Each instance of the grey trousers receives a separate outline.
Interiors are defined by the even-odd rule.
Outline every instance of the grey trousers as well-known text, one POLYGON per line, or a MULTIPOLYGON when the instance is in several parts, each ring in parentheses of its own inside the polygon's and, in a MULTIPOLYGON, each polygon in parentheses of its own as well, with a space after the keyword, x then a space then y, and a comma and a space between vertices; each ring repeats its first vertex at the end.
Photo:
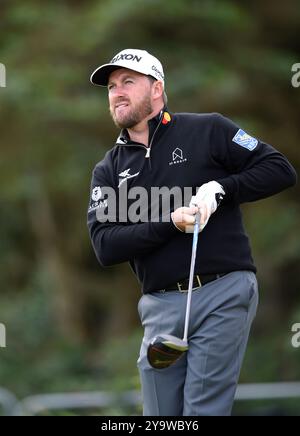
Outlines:
POLYGON ((258 299, 258 290, 255 273, 248 271, 237 271, 226 275, 193 291, 189 335, 189 351, 169 368, 155 369, 150 366, 147 357, 147 347, 152 338, 159 334, 170 334, 182 338, 183 334, 187 294, 174 291, 164 293, 158 292, 143 295, 137 305, 144 332, 138 363, 142 388, 144 416, 227 416, 231 414, 232 406, 252 322, 256 314, 258 299))

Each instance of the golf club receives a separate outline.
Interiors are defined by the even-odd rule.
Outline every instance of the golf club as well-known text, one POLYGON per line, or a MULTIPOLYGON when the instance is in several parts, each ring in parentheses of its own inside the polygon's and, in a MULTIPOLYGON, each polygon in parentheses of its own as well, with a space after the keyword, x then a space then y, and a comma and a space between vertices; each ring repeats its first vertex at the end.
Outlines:
POLYGON ((176 336, 165 334, 159 335, 154 338, 149 345, 147 353, 148 360, 151 366, 157 369, 163 369, 168 367, 177 361, 188 349, 188 339, 187 341, 189 323, 193 282, 194 273, 199 231, 200 223, 200 216, 198 212, 195 216, 195 222, 193 234, 193 239, 192 252, 187 299, 184 333, 183 339, 177 338, 176 336))

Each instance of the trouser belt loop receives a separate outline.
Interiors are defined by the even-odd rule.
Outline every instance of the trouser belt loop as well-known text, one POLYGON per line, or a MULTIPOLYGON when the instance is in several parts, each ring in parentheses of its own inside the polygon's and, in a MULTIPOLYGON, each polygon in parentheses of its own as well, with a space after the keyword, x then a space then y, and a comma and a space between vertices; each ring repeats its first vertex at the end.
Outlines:
POLYGON ((196 276, 198 283, 199 287, 202 287, 202 283, 201 282, 200 277, 201 276, 197 275, 196 276))

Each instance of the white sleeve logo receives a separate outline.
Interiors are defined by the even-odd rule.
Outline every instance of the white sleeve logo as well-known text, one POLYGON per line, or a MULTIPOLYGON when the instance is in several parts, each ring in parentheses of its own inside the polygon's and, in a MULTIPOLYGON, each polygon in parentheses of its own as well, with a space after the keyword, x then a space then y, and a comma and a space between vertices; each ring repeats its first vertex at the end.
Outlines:
POLYGON ((100 187, 98 186, 94 188, 92 192, 92 200, 96 202, 99 201, 102 196, 102 192, 100 187))
POLYGON ((244 131, 240 129, 238 131, 232 140, 232 141, 241 146, 249 150, 249 151, 253 151, 257 146, 258 144, 258 140, 255 138, 249 135, 244 131))

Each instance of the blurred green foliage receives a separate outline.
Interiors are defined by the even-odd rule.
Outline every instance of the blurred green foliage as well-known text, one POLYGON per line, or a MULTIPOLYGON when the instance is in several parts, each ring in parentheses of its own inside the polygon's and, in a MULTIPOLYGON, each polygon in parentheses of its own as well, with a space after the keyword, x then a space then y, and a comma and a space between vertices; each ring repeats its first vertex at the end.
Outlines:
MULTIPOLYGON (((300 89, 291 87, 292 65, 300 61, 300 43, 299 36, 300 10, 298 0, 288 0, 282 5, 273 1, 189 0, 160 1, 156 0, 63 0, 59 2, 36 0, 1 0, 0 62, 6 65, 7 87, 0 89, 0 126, 1 130, 0 189, 1 212, 0 217, 0 319, 7 327, 7 349, 0 349, 0 384, 23 396, 39 392, 137 388, 139 384, 135 365, 141 334, 136 309, 140 291, 134 277, 126 264, 100 270, 91 248, 85 225, 91 170, 113 144, 118 133, 111 122, 107 107, 106 91, 89 85, 89 75, 94 69, 125 47, 146 48, 161 59, 165 69, 170 111, 221 112, 285 153, 299 171, 300 163, 298 145, 300 138, 300 89)), ((291 347, 291 324, 300 321, 300 281, 299 186, 273 198, 243 207, 247 229, 252 241, 254 256, 259 269, 261 304, 241 378, 245 383, 300 379, 300 352, 291 347)))

